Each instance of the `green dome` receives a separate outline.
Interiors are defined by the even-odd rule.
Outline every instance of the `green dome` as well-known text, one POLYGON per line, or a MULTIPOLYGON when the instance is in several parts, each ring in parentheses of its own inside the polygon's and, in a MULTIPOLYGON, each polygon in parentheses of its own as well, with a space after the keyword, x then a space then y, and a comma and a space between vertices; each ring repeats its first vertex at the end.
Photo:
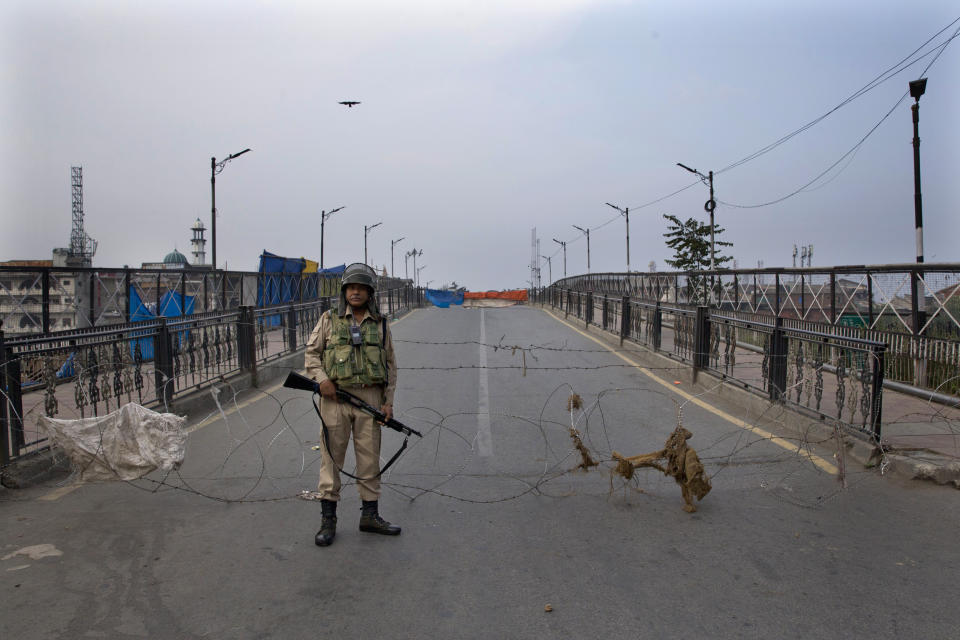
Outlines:
POLYGON ((187 258, 181 253, 175 249, 166 255, 163 260, 163 264, 179 264, 184 265, 188 264, 187 258))

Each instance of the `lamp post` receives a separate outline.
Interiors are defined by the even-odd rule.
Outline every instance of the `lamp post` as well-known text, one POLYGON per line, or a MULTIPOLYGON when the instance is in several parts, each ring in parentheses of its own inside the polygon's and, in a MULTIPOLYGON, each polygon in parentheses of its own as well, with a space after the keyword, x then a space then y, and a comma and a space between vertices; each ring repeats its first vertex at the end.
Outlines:
POLYGON ((548 261, 548 271, 549 283, 552 284, 552 261, 551 257, 547 256, 542 256, 540 257, 548 261))
POLYGON ((564 278, 568 277, 567 276, 566 261, 566 241, 561 241, 554 238, 553 241, 561 245, 563 250, 563 258, 564 274, 564 278))
POLYGON ((382 221, 370 226, 364 225, 364 264, 368 264, 367 240, 367 236, 370 231, 375 228, 381 225, 382 221))
POLYGON ((220 173, 228 162, 233 159, 250 151, 252 149, 248 148, 230 155, 218 163, 215 157, 211 157, 211 230, 212 266, 215 271, 217 267, 216 242, 216 216, 215 193, 215 176, 220 173))
POLYGON ((426 266, 427 265, 423 265, 418 268, 415 267, 416 275, 416 286, 420 287, 419 286, 420 278, 420 273, 426 266))
MULTIPOLYGON (((915 104, 911 106, 914 136, 913 141, 914 174, 915 194, 915 222, 917 263, 922 264, 924 260, 922 217, 922 207, 920 165, 919 112, 919 99, 925 92, 927 78, 923 78, 909 82, 910 95, 915 99, 915 104)), ((918 335, 925 321, 925 311, 918 296, 920 294, 918 281, 924 276, 919 269, 911 279, 912 313, 912 321, 914 333, 918 335)))
POLYGON ((406 238, 402 237, 396 240, 391 240, 391 276, 395 278, 394 259, 394 246, 406 238))
POLYGON ((414 259, 414 263, 415 273, 416 275, 416 257, 423 254, 422 250, 419 251, 415 248, 405 254, 405 279, 409 280, 408 264, 407 260, 412 256, 414 259))
POLYGON ((320 267, 321 271, 324 267, 324 231, 325 221, 335 213, 345 208, 342 206, 329 211, 321 211, 321 244, 320 267))
POLYGON ((625 216, 626 222, 626 258, 627 272, 630 273, 630 251, 629 228, 629 207, 623 209, 608 202, 607 205, 619 211, 623 215, 625 216))
POLYGON ((576 225, 571 225, 575 228, 579 230, 586 235, 587 241, 587 273, 590 274, 590 241, 589 228, 585 229, 580 227, 576 225))
POLYGON ((923 78, 909 82, 910 95, 915 99, 915 104, 911 106, 913 125, 913 150, 915 194, 914 198, 915 204, 915 218, 917 263, 924 263, 922 221, 922 207, 920 165, 919 112, 919 99, 925 92, 927 78, 923 78))
POLYGON ((694 169, 678 162, 677 165, 686 170, 699 176, 703 180, 708 181, 709 189, 709 200, 705 203, 704 208, 710 215, 710 234, 711 238, 710 257, 710 271, 715 270, 715 245, 714 222, 714 212, 716 205, 714 197, 713 176, 713 170, 709 171, 707 176, 694 169))

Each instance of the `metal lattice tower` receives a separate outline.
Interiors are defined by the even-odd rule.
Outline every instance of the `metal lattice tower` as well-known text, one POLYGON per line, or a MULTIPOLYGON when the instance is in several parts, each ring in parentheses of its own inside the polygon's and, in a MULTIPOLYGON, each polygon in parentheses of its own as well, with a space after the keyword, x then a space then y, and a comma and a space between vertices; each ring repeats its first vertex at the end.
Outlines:
POLYGON ((90 261, 97 250, 97 242, 85 233, 84 228, 83 193, 82 166, 71 167, 72 197, 72 226, 69 253, 70 257, 90 261))

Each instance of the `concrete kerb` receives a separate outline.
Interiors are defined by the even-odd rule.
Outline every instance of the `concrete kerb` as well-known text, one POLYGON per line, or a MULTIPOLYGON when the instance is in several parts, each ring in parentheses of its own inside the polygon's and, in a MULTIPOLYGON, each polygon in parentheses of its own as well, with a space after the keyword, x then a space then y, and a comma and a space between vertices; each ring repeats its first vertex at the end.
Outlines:
MULTIPOLYGON (((240 372, 222 378, 212 384, 174 399, 172 405, 167 408, 151 405, 152 410, 184 415, 188 418, 213 414, 217 409, 217 396, 224 399, 232 398, 234 394, 254 388, 265 388, 276 380, 285 376, 291 369, 300 370, 304 367, 304 348, 294 352, 265 363, 258 363, 256 373, 240 372)), ((0 471, 0 486, 10 489, 21 489, 53 481, 59 481, 70 474, 69 460, 56 449, 46 449, 17 460, 0 471)))
MULTIPOLYGON (((901 478, 926 480, 960 488, 960 464, 956 460, 927 451, 921 456, 907 456, 890 449, 882 450, 876 442, 844 432, 841 436, 847 459, 851 459, 868 469, 876 469, 883 475, 892 473, 901 478)), ((661 368, 665 366, 684 367, 686 380, 694 389, 687 392, 707 398, 711 396, 733 402, 748 409, 753 414, 763 414, 769 410, 770 401, 744 388, 728 378, 723 378, 706 371, 696 372, 691 365, 651 351, 641 344, 626 340, 632 347, 628 354, 642 366, 652 368, 661 368)), ((798 441, 809 440, 811 435, 822 442, 834 437, 834 428, 826 421, 805 415, 789 406, 786 411, 779 415, 778 420, 791 430, 798 441)), ((619 334, 594 326, 585 329, 615 348, 619 348, 619 334)), ((545 310, 553 312, 551 307, 544 305, 535 305, 545 310)))

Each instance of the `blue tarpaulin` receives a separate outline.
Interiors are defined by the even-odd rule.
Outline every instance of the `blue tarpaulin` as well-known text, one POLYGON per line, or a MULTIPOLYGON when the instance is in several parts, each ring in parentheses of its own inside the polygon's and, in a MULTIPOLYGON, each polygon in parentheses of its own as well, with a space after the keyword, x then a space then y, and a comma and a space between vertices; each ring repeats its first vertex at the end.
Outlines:
POLYGON ((451 304, 458 305, 463 305, 464 297, 463 291, 436 290, 430 289, 426 289, 425 294, 426 299, 435 306, 439 308, 448 308, 451 304))
MULTIPOLYGON (((194 311, 194 296, 183 296, 179 293, 168 290, 159 300, 159 313, 157 313, 142 301, 135 288, 131 286, 129 292, 129 301, 131 312, 131 322, 138 322, 153 319, 157 317, 178 317, 182 315, 192 315, 194 311)), ((134 356, 136 344, 139 344, 143 361, 152 360, 154 356, 153 347, 153 336, 138 338, 135 343, 131 342, 131 357, 134 356)), ((178 332, 177 339, 185 341, 189 334, 189 330, 178 332)), ((150 331, 133 332, 134 336, 146 334, 150 331)))

